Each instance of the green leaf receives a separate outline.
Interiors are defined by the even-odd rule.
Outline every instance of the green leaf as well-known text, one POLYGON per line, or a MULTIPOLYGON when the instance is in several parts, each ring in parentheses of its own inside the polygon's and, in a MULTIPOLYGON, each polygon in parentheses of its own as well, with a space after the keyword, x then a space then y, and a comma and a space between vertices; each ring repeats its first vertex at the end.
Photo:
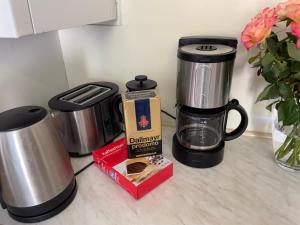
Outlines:
POLYGON ((257 59, 259 55, 255 55, 257 56, 250 57, 248 60, 248 63, 251 64, 257 59))
POLYGON ((288 65, 288 66, 293 74, 294 73, 300 72, 300 62, 296 61, 290 61, 288 65))
POLYGON ((286 21, 286 26, 288 26, 294 21, 291 19, 287 18, 286 21))
POLYGON ((294 73, 293 78, 294 78, 298 80, 300 80, 300 72, 299 72, 295 74, 294 73))
POLYGON ((281 71, 283 71, 287 69, 287 62, 283 61, 276 61, 276 64, 281 71))
POLYGON ((272 68, 268 67, 263 67, 262 71, 261 72, 262 75, 267 82, 271 83, 275 83, 277 81, 277 77, 272 68))
POLYGON ((279 42, 278 52, 278 56, 279 55, 281 59, 286 61, 290 59, 290 57, 288 53, 287 46, 287 41, 285 40, 286 41, 279 42))
POLYGON ((275 36, 271 38, 272 37, 270 37, 266 39, 267 48, 273 56, 277 56, 278 54, 278 41, 277 36, 275 36))
POLYGON ((267 49, 267 46, 266 41, 264 41, 259 44, 259 49, 267 49))
POLYGON ((282 102, 280 100, 277 104, 276 102, 275 108, 277 111, 279 107, 282 102))
POLYGON ((294 59, 298 61, 300 61, 300 51, 297 47, 296 44, 292 43, 287 43, 287 47, 289 56, 294 59))
POLYGON ((274 56, 270 53, 268 53, 262 58, 261 63, 263 67, 266 67, 270 65, 270 64, 276 60, 274 56))
POLYGON ((284 142, 276 152, 275 154, 277 158, 277 159, 281 159, 287 155, 291 150, 289 147, 289 145, 292 139, 292 136, 287 136, 284 142))
POLYGON ((262 67, 260 66, 262 66, 260 60, 259 62, 255 62, 252 66, 252 68, 262 67))
POLYGON ((280 103, 279 107, 278 108, 278 121, 283 123, 284 126, 289 125, 291 125, 299 121, 300 117, 299 116, 298 107, 294 99, 295 98, 288 98, 288 99, 280 103))
POLYGON ((278 80, 277 79, 274 73, 273 74, 273 70, 272 72, 271 70, 267 72, 263 71, 262 74, 262 75, 267 82, 270 83, 274 83, 278 80))
POLYGON ((287 69, 281 72, 280 71, 279 77, 280 79, 288 77, 290 75, 290 71, 287 67, 287 69))
POLYGON ((275 79, 276 77, 276 81, 279 76, 281 72, 281 68, 279 67, 277 63, 272 66, 271 71, 273 72, 274 76, 275 79))
POLYGON ((271 84, 269 85, 262 91, 258 97, 257 96, 256 102, 272 99, 278 98, 279 96, 279 92, 278 88, 276 84, 271 84))
POLYGON ((292 92, 289 86, 289 85, 284 82, 280 82, 278 83, 279 89, 279 93, 284 97, 288 97, 292 95, 292 92))
POLYGON ((296 43, 298 39, 298 37, 294 35, 290 32, 285 33, 287 34, 289 39, 293 41, 293 43, 296 43))
POLYGON ((272 106, 277 103, 279 102, 277 101, 275 101, 266 106, 266 109, 271 112, 272 110, 272 106))

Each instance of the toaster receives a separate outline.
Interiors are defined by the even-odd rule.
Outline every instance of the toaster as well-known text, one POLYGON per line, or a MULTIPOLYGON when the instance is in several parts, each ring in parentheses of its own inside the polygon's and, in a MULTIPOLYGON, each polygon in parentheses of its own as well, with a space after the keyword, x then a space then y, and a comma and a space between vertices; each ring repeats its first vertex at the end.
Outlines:
POLYGON ((51 114, 62 138, 67 150, 71 156, 84 156, 89 154, 94 150, 111 142, 122 132, 121 125, 121 119, 116 109, 115 105, 118 104, 118 94, 119 90, 118 85, 108 82, 95 82, 81 85, 53 97, 48 103, 51 110, 53 110, 51 114))

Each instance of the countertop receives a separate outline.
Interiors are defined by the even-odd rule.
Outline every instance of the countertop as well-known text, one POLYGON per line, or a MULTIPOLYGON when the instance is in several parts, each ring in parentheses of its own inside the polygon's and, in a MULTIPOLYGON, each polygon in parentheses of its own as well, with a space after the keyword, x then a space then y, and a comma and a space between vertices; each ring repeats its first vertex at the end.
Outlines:
MULTIPOLYGON (((93 225, 189 225, 239 225, 243 224, 258 225, 296 225, 300 224, 300 174, 291 173, 282 170, 273 162, 272 140, 244 136, 226 143, 224 161, 216 167, 208 169, 196 169, 185 166, 174 160, 171 152, 172 138, 175 129, 163 127, 163 154, 174 162, 174 176, 138 201, 133 199, 130 195, 106 175, 93 165, 76 177, 79 186, 77 195, 71 205, 58 215, 39 224, 45 225, 64 224, 80 225, 84 224, 93 225)), ((92 160, 90 156, 83 158, 71 159, 75 171, 81 168, 92 160)), ((0 210, 0 224, 6 225, 19 224, 10 218, 5 210, 0 210)))

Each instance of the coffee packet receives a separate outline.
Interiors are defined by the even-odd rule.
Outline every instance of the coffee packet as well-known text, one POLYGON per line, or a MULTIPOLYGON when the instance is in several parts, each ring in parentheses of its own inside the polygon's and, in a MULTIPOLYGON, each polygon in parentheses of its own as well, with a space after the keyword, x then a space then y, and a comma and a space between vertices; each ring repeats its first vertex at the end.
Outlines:
POLYGON ((135 158, 148 156, 162 154, 161 122, 160 105, 160 99, 154 91, 138 91, 134 92, 128 92, 122 95, 123 101, 124 119, 126 131, 126 135, 128 147, 128 158, 135 158))

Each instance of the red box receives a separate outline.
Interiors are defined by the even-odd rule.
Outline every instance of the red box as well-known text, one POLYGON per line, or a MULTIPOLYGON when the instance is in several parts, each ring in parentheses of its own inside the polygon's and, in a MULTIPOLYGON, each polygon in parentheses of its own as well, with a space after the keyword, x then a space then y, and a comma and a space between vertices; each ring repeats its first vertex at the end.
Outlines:
POLYGON ((128 159, 127 146, 126 140, 127 139, 123 138, 119 140, 101 148, 93 152, 93 156, 95 164, 103 171, 112 178, 115 182, 121 186, 131 194, 135 199, 139 199, 163 182, 173 175, 173 163, 161 155, 155 156, 145 157, 133 159, 128 159))

